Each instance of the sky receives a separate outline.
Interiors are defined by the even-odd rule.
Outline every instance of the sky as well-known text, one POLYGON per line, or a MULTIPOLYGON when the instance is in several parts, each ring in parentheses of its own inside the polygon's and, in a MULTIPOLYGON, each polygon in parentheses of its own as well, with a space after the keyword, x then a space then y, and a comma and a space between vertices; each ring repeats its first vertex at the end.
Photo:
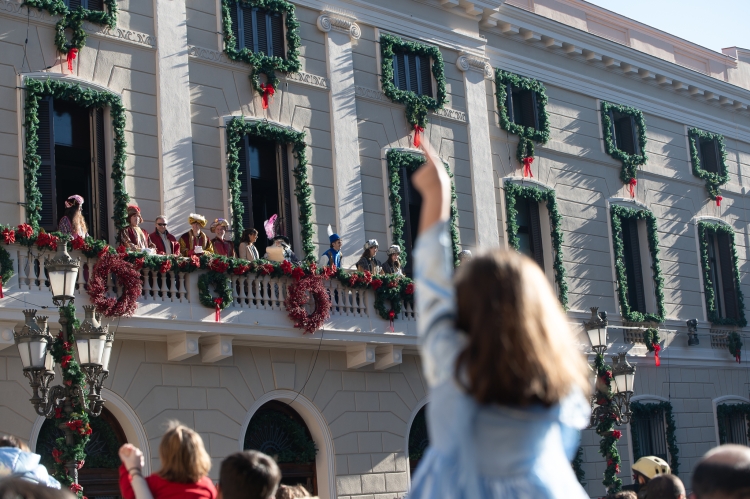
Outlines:
POLYGON ((750 0, 586 0, 589 2, 653 27, 718 52, 723 48, 735 46, 750 49, 750 0))

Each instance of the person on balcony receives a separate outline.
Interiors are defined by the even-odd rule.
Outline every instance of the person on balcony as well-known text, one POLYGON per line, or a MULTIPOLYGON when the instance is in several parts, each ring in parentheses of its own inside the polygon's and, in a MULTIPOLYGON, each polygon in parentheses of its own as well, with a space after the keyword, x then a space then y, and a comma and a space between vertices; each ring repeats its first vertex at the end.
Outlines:
POLYGON ((330 248, 324 252, 319 261, 319 266, 324 267, 341 268, 342 260, 342 254, 341 249, 343 242, 338 234, 334 233, 330 224, 329 224, 327 229, 330 243, 330 248))
POLYGON ((59 220, 58 227, 58 231, 64 234, 68 234, 74 237, 79 237, 84 238, 89 236, 87 229, 87 225, 82 213, 82 207, 84 200, 82 196, 76 194, 70 196, 65 202, 65 212, 63 217, 59 220))
POLYGON ((133 205, 127 206, 127 219, 129 226, 120 230, 119 235, 119 243, 124 246, 129 251, 134 251, 139 252, 148 250, 150 248, 155 249, 154 245, 150 240, 148 234, 139 227, 143 220, 139 206, 133 205))
POLYGON ((401 251, 400 246, 396 245, 391 245, 386 252, 387 256, 387 260, 383 264, 382 269, 384 274, 396 274, 403 275, 400 259, 400 255, 401 251))
POLYGON ((222 218, 218 218, 211 224, 210 231, 217 236, 211 241, 214 249, 214 254, 230 257, 234 257, 234 244, 230 241, 225 241, 224 237, 229 228, 228 220, 222 218))
POLYGON ((268 247, 263 258, 268 260, 280 262, 284 260, 294 264, 299 263, 299 259, 291 248, 290 241, 286 236, 280 235, 273 236, 273 245, 268 247))
POLYGON ((381 274, 381 264, 375 257, 378 251, 378 242, 374 239, 370 239, 364 245, 364 251, 360 259, 356 265, 358 271, 363 272, 368 271, 372 274, 381 274))
POLYGON ((185 257, 207 253, 213 253, 214 251, 212 244, 208 237, 201 229, 206 226, 207 222, 205 217, 199 214, 191 213, 189 216, 189 222, 191 229, 179 238, 180 254, 185 257))
POLYGON ((160 215, 155 222, 155 231, 149 235, 150 242, 155 246, 157 254, 162 255, 179 255, 179 244, 174 236, 167 230, 168 224, 167 217, 164 215, 160 215))
POLYGON ((248 228, 250 229, 245 229, 242 235, 240 244, 238 257, 247 260, 257 260, 260 258, 258 250, 255 244, 258 237, 258 231, 254 228, 248 228))

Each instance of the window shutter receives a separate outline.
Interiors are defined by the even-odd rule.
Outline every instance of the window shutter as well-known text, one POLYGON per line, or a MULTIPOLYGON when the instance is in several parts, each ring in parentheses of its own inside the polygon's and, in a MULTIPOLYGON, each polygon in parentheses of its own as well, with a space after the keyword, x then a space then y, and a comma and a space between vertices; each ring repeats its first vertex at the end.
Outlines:
POLYGON ((394 54, 394 82, 399 90, 407 90, 407 81, 405 61, 405 54, 401 53, 394 54))
POLYGON ((535 96, 535 92, 531 91, 521 91, 517 97, 521 99, 521 121, 524 126, 536 129, 535 96))
POLYGON ((53 117, 53 100, 49 96, 39 100, 38 115, 38 134, 37 153, 41 158, 41 162, 37 177, 37 186, 41 194, 41 213, 40 224, 47 232, 56 230, 58 221, 55 182, 55 151, 53 117))
POLYGON ((530 220, 532 251, 534 259, 540 267, 544 270, 544 259, 540 217, 539 203, 532 200, 528 200, 530 220))
POLYGON ((292 220, 291 197, 288 144, 279 144, 279 153, 280 159, 279 163, 281 172, 280 179, 281 186, 279 196, 281 207, 281 211, 283 215, 283 229, 286 235, 293 244, 293 227, 292 220))
POLYGON ((248 7, 241 7, 242 12, 241 16, 242 24, 242 28, 243 48, 246 48, 252 52, 257 52, 255 41, 256 32, 254 22, 255 14, 252 8, 248 7))
POLYGON ((420 68, 420 87, 421 85, 420 94, 425 95, 432 97, 433 93, 432 94, 431 62, 430 58, 426 56, 420 56, 418 57, 420 68))
POLYGON ((640 243, 638 233, 638 225, 636 220, 628 220, 623 222, 623 231, 628 231, 628 236, 626 240, 626 246, 630 246, 630 261, 632 268, 633 282, 627 282, 630 291, 629 296, 635 298, 635 303, 630 303, 631 308, 640 312, 645 313, 646 312, 642 262, 640 256, 640 243))
POLYGON ((617 139, 616 127, 615 123, 614 114, 612 110, 611 109, 608 113, 611 125, 611 137, 615 148, 619 149, 619 147, 617 139))
POLYGON ((94 111, 95 123, 95 146, 96 198, 97 204, 96 206, 98 222, 98 238, 109 242, 109 227, 108 208, 107 181, 105 151, 104 122, 104 109, 97 109, 94 111))
POLYGON ((414 54, 405 54, 407 61, 408 86, 408 90, 415 93, 419 93, 419 86, 417 62, 417 56, 414 54))
POLYGON ((257 31, 255 46, 256 47, 255 52, 259 52, 264 54, 268 54, 268 34, 267 15, 264 10, 254 9, 253 14, 256 19, 255 27, 257 31))
POLYGON ((68 8, 71 10, 75 10, 82 6, 82 0, 68 0, 68 8))
POLYGON ((620 140, 617 147, 622 151, 631 154, 636 154, 633 148, 634 142, 634 133, 630 117, 620 118, 618 123, 620 131, 620 140))
POLYGON ((640 146, 638 138, 637 127, 634 116, 629 116, 629 122, 630 126, 629 127, 631 135, 632 144, 632 148, 633 154, 639 155, 641 153, 640 146))
POLYGON ((508 118, 511 123, 515 123, 515 119, 513 109, 513 97, 512 86, 509 82, 506 86, 506 107, 508 118))
POLYGON ((250 181, 251 182, 248 163, 247 146, 247 136, 243 136, 240 142, 240 146, 238 155, 239 165, 238 173, 240 185, 240 200, 245 209, 242 217, 243 229, 253 227, 250 181))
POLYGON ((241 7, 239 6, 239 2, 236 1, 231 3, 230 8, 230 16, 232 28, 232 33, 235 38, 236 42, 236 46, 237 50, 241 50, 244 46, 244 41, 241 34, 242 32, 242 26, 240 18, 240 13, 241 7))
POLYGON ((275 57, 285 58, 285 50, 284 35, 283 18, 282 14, 275 13, 271 15, 270 14, 272 35, 272 50, 270 51, 275 57))
POLYGON ((722 282, 722 292, 724 299, 725 317, 731 319, 738 319, 739 315, 736 290, 736 285, 734 277, 734 264, 731 251, 731 247, 732 241, 729 235, 723 232, 717 233, 717 239, 719 250, 719 259, 722 282))
POLYGON ((104 9, 103 0, 88 0, 86 7, 88 10, 97 11, 104 11, 104 9))
POLYGON ((533 121, 533 128, 538 131, 540 126, 539 123, 539 116, 538 109, 537 94, 534 90, 530 92, 531 96, 533 121))
POLYGON ((719 162, 718 141, 713 139, 709 141, 696 141, 700 143, 699 156, 701 159, 701 168, 706 171, 715 173, 719 171, 719 162))

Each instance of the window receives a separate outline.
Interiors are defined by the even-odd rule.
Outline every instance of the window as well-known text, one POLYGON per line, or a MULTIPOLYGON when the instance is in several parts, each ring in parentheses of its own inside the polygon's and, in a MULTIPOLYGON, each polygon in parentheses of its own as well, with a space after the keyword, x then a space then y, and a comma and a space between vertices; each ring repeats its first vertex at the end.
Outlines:
POLYGON ((513 123, 531 128, 535 130, 539 130, 539 122, 537 102, 537 96, 535 91, 515 87, 509 83, 507 85, 507 108, 509 120, 513 123))
POLYGON ((732 254, 732 245, 731 236, 725 232, 713 232, 706 231, 704 235, 707 239, 709 275, 714 294, 714 304, 716 313, 720 319, 739 319, 740 317, 737 295, 734 268, 732 254))
POLYGON ((281 13, 269 11, 265 9, 248 6, 238 1, 233 3, 230 10, 233 34, 238 43, 237 47, 240 51, 245 48, 254 53, 262 53, 268 56, 274 56, 284 59, 286 54, 285 49, 284 17, 281 13))
POLYGON ((710 138, 700 137, 696 142, 697 149, 700 160, 701 168, 706 171, 712 173, 720 173, 721 158, 719 150, 719 144, 717 138, 710 138))
MULTIPOLYGON (((406 255, 413 255, 413 250, 417 235, 422 202, 421 194, 415 189, 411 180, 413 173, 417 170, 411 170, 405 166, 401 170, 401 181, 400 185, 401 207, 404 223, 403 234, 405 245, 406 255)), ((412 277, 413 269, 412 258, 407 258, 407 262, 404 268, 405 275, 412 277)))
POLYGON ((415 92, 418 95, 424 95, 432 97, 433 93, 432 89, 431 66, 431 62, 429 57, 406 52, 398 52, 393 55, 394 83, 399 90, 415 92))
POLYGON ((638 414, 634 414, 631 423, 633 441, 635 453, 634 459, 636 460, 643 456, 657 456, 669 462, 666 432, 666 423, 663 409, 652 409, 638 414))
POLYGON ((632 310, 643 313, 647 313, 646 306, 646 296, 644 287, 643 270, 643 266, 638 221, 634 219, 624 219, 622 222, 622 232, 624 251, 624 258, 627 282, 627 290, 628 302, 632 310))
POLYGON ((245 207, 243 215, 243 227, 258 229, 258 240, 256 244, 260 249, 270 244, 263 228, 263 223, 276 213, 278 217, 275 228, 276 234, 286 235, 294 247, 292 220, 291 195, 288 152, 287 145, 251 137, 246 134, 242 140, 239 153, 241 193, 240 198, 245 207))
POLYGON ((65 213, 65 200, 74 193, 84 197, 83 214, 92 237, 109 240, 109 224, 107 194, 108 178, 105 158, 104 109, 85 108, 65 100, 54 100, 49 96, 39 101, 38 153, 41 159, 37 183, 42 196, 42 205, 40 225, 47 231, 56 231, 59 220, 65 213))
POLYGON ((104 11, 104 7, 103 0, 63 0, 64 4, 71 10, 76 10, 80 7, 87 10, 104 11))
POLYGON ((729 444, 748 445, 748 431, 747 416, 744 412, 728 411, 718 411, 719 415, 719 424, 723 431, 725 439, 721 444, 729 444))
POLYGON ((609 113, 612 124, 612 132, 614 144, 617 149, 630 155, 641 155, 640 148, 635 117, 629 114, 622 113, 616 110, 610 110, 609 113))
POLYGON ((425 415, 427 406, 425 405, 419 410, 412 423, 409 433, 409 446, 408 450, 409 460, 409 471, 412 476, 429 445, 430 440, 425 415))
POLYGON ((545 269, 544 258, 544 248, 542 236, 540 213, 540 207, 539 203, 533 200, 521 198, 517 198, 515 207, 517 212, 516 218, 516 222, 518 229, 517 235, 519 239, 519 251, 534 260, 543 270, 545 269))

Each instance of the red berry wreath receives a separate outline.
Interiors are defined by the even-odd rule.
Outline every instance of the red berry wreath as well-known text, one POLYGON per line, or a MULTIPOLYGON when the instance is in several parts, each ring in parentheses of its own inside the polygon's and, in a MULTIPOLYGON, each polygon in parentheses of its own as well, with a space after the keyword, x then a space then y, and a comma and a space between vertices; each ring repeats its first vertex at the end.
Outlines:
POLYGON ((137 299, 141 294, 142 288, 141 275, 134 265, 126 261, 118 254, 104 253, 93 269, 88 285, 88 291, 91 301, 96 307, 96 311, 107 317, 132 316, 137 307, 137 299), (115 274, 118 286, 124 290, 120 298, 106 297, 106 286, 108 277, 110 273, 115 274))
POLYGON ((304 329, 305 333, 312 333, 321 328, 324 323, 330 316, 331 301, 328 292, 323 285, 323 281, 322 277, 314 275, 310 275, 290 284, 288 288, 288 293, 285 303, 289 317, 295 321, 294 327, 304 329), (304 307, 308 300, 308 291, 314 300, 316 305, 315 311, 309 316, 304 307))

